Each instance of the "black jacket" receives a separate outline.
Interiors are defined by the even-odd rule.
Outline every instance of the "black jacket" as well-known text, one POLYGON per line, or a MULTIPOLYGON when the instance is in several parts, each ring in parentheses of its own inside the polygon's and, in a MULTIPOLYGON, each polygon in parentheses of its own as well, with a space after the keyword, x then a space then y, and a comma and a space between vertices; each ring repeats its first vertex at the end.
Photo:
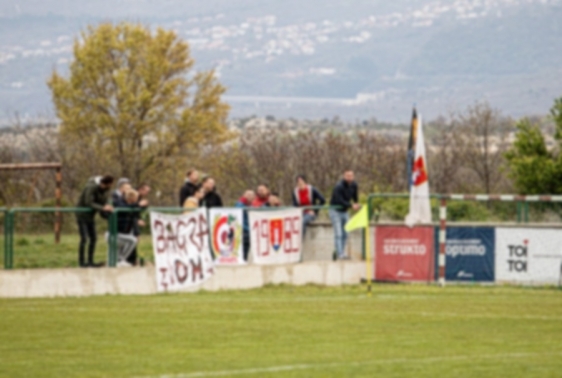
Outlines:
POLYGON ((330 203, 331 206, 339 206, 338 211, 346 211, 352 207, 352 201, 358 204, 358 187, 356 182, 348 183, 344 180, 340 180, 336 185, 333 191, 330 203))
POLYGON ((81 194, 76 207, 92 208, 91 212, 80 212, 76 214, 79 220, 88 221, 93 222, 96 212, 102 212, 103 207, 108 203, 108 195, 109 190, 105 190, 101 188, 98 182, 99 178, 91 178, 81 194))
POLYGON ((214 190, 213 191, 206 193, 205 197, 204 197, 202 202, 206 208, 221 207, 223 207, 223 203, 221 198, 219 194, 214 190))
POLYGON ((180 207, 183 207, 185 200, 190 197, 193 196, 196 191, 196 185, 188 181, 186 181, 180 190, 180 194, 179 198, 180 202, 180 207))
POLYGON ((140 234, 138 224, 141 208, 136 204, 128 204, 125 199, 116 192, 115 191, 112 195, 113 204, 114 208, 125 208, 139 210, 134 212, 129 211, 125 212, 125 211, 117 213, 117 229, 118 233, 123 233, 128 234, 132 232, 136 237, 140 234))

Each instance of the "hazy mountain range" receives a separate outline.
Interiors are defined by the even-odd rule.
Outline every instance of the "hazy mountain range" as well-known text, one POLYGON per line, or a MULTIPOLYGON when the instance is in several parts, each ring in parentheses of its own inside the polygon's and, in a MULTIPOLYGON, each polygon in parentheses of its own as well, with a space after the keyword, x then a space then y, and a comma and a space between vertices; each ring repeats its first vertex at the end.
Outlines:
POLYGON ((427 118, 461 109, 476 101, 486 101, 515 117, 527 114, 546 114, 555 97, 562 97, 562 0, 305 0, 212 0, 204 1, 182 0, 40 0, 16 1, 0 0, 0 119, 15 112, 25 115, 52 115, 53 111, 45 80, 53 68, 64 71, 71 57, 73 40, 84 27, 104 21, 135 21, 176 30, 181 37, 189 41, 199 69, 213 68, 228 87, 227 99, 233 107, 232 116, 239 117, 253 114, 303 118, 329 118, 337 116, 350 119, 375 117, 384 121, 407 122, 413 102, 427 118))

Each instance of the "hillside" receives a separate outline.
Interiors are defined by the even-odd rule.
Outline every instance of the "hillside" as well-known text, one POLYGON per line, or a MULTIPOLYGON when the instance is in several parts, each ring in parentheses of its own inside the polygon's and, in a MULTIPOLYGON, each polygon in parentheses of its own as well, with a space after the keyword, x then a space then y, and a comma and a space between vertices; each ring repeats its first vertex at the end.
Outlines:
POLYGON ((174 29, 190 43, 199 68, 214 68, 229 89, 227 98, 232 105, 234 117, 271 114, 282 117, 324 118, 337 115, 349 119, 377 118, 385 121, 404 122, 414 101, 429 118, 463 107, 477 100, 485 100, 512 116, 546 113, 553 99, 562 95, 562 0, 471 0, 437 1, 420 0, 378 1, 356 0, 352 6, 344 0, 275 1, 239 0, 230 2, 214 1, 204 2, 172 0, 69 1, 12 1, 0 0, 0 113, 52 114, 49 94, 44 83, 52 68, 65 69, 71 55, 73 40, 86 25, 109 20, 129 20, 174 29))

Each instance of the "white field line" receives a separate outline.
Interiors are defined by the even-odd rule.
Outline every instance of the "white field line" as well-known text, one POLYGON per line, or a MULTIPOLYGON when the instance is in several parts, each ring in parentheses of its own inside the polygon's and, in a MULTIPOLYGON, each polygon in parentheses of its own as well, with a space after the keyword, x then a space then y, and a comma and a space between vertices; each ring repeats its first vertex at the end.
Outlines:
POLYGON ((510 359, 514 359, 537 356, 562 356, 562 351, 555 353, 509 353, 490 355, 457 355, 437 357, 415 358, 402 358, 356 362, 304 364, 286 365, 258 368, 239 369, 215 371, 204 371, 181 374, 174 374, 144 377, 145 378, 193 378, 225 376, 246 375, 269 373, 274 373, 299 370, 322 369, 344 367, 352 367, 374 365, 416 364, 422 364, 440 362, 454 361, 473 360, 477 359, 484 360, 489 359, 493 360, 510 359))

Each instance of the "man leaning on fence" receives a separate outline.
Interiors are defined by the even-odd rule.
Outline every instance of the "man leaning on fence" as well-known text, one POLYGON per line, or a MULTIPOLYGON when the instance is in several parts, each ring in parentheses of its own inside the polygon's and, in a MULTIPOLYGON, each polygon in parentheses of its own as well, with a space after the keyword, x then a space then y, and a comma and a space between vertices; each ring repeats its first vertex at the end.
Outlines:
POLYGON ((358 187, 354 177, 354 172, 350 170, 346 170, 343 175, 342 179, 338 182, 334 188, 331 199, 330 205, 335 208, 329 210, 330 217, 333 225, 337 258, 341 260, 350 259, 345 253, 345 248, 347 240, 347 233, 345 230, 345 225, 349 219, 348 209, 352 208, 357 211, 360 207, 358 203, 358 187))
POLYGON ((113 207, 108 203, 110 190, 114 180, 112 176, 106 175, 91 178, 87 183, 83 191, 80 196, 77 206, 83 208, 87 208, 91 211, 81 212, 76 213, 80 236, 79 253, 79 267, 100 267, 102 264, 94 264, 94 256, 97 238, 95 222, 95 216, 98 211, 102 215, 106 215, 113 211, 113 207), (85 258, 85 247, 89 240, 87 262, 85 258))

